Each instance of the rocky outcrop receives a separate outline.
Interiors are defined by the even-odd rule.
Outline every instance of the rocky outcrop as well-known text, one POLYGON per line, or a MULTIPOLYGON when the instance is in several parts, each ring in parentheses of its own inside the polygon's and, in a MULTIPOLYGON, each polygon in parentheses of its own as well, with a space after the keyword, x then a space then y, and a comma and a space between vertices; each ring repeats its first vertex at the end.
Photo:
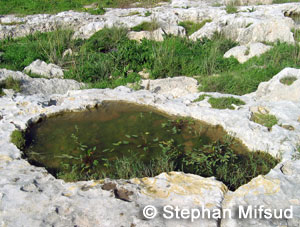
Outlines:
POLYGON ((287 101, 300 102, 300 92, 299 88, 300 84, 300 70, 291 68, 286 68, 272 78, 270 81, 266 82, 262 82, 259 86, 256 92, 256 97, 262 100, 274 101, 278 101, 282 100, 287 101), (292 80, 290 84, 285 84, 284 82, 284 78, 292 80))
MULTIPOLYGON (((243 45, 253 42, 274 42, 278 40, 291 43, 294 43, 294 38, 291 29, 297 27, 292 19, 285 16, 291 15, 300 11, 300 6, 296 3, 263 6, 265 5, 256 6, 252 8, 247 6, 238 7, 238 13, 234 14, 227 14, 224 7, 213 7, 210 5, 221 3, 217 1, 200 1, 176 0, 171 3, 156 7, 152 9, 137 8, 127 9, 108 9, 104 15, 91 15, 87 13, 80 13, 71 11, 59 13, 55 15, 48 15, 44 14, 38 15, 32 15, 21 18, 9 15, 0 17, 0 40, 9 37, 18 37, 27 35, 37 31, 45 32, 53 30, 59 27, 69 27, 75 30, 74 38, 89 38, 96 32, 106 27, 121 26, 131 28, 144 22, 149 22, 156 20, 167 34, 184 35, 184 29, 177 25, 179 22, 187 20, 197 22, 201 22, 208 19, 212 21, 189 37, 194 40, 206 37, 211 37, 214 32, 222 32, 227 37, 239 42, 243 45), (151 12, 150 16, 145 16, 147 11, 151 12)), ((138 34, 132 32, 131 36, 135 36, 135 40, 144 37, 149 38, 148 32, 143 32, 138 34)), ((160 34, 158 39, 161 40, 160 34)))
POLYGON ((299 185, 300 181, 299 175, 300 169, 300 160, 295 161, 288 161, 279 165, 266 176, 260 176, 254 179, 249 183, 241 187, 234 192, 227 193, 224 200, 222 208, 236 211, 235 217, 222 219, 221 224, 222 227, 257 226, 291 226, 295 227, 300 225, 300 218, 299 214, 300 206, 300 192, 294 190, 295 185, 299 185), (241 206, 245 210, 250 207, 253 211, 251 212, 256 212, 257 217, 259 217, 259 208, 268 209, 272 212, 273 218, 254 218, 254 213, 252 214, 252 218, 238 218, 239 214, 237 213, 241 206), (291 208, 292 212, 286 213, 289 217, 293 217, 288 219, 284 218, 283 213, 280 219, 280 213, 286 210, 291 208), (278 218, 274 218, 273 211, 275 211, 278 218), (275 202, 280 200, 280 203, 275 202))
POLYGON ((250 13, 251 12, 240 12, 243 11, 247 11, 249 8, 242 8, 238 14, 225 15, 215 19, 210 23, 205 24, 201 29, 191 35, 190 38, 193 40, 202 39, 200 38, 206 37, 210 38, 215 32, 219 32, 225 35, 226 37, 238 42, 243 45, 256 42, 274 42, 278 40, 290 43, 294 43, 294 38, 291 29, 295 27, 295 25, 292 19, 284 16, 283 12, 278 9, 269 10, 269 12, 257 10, 257 11, 250 13))
POLYGON ((267 5, 272 4, 273 0, 224 0, 224 4, 227 5, 231 4, 238 5, 267 5))
POLYGON ((260 43, 251 43, 251 44, 240 46, 235 47, 227 51, 224 55, 225 58, 228 58, 232 56, 236 58, 240 63, 243 63, 247 61, 251 58, 255 56, 259 56, 272 48, 271 46, 260 43))
POLYGON ((198 83, 196 79, 182 76, 183 77, 178 77, 162 79, 150 80, 142 80, 141 85, 143 88, 157 94, 173 95, 175 98, 198 92, 198 83))
POLYGON ((24 72, 26 73, 30 73, 42 76, 48 78, 63 78, 63 76, 64 74, 62 69, 58 66, 54 64, 48 64, 45 62, 38 59, 33 62, 28 66, 24 68, 24 72))
POLYGON ((15 79, 20 81, 21 85, 21 93, 24 95, 42 94, 43 95, 60 94, 64 94, 71 90, 77 90, 84 86, 84 85, 74 80, 69 80, 54 78, 55 79, 36 78, 32 78, 25 74, 20 72, 16 72, 4 69, 0 69, 0 82, 4 80, 9 77, 11 77, 15 79))
POLYGON ((171 35, 183 37, 186 33, 184 28, 180 26, 169 26, 171 27, 167 27, 164 29, 160 28, 156 30, 152 31, 144 31, 136 32, 132 31, 128 33, 128 38, 133 40, 140 41, 143 39, 146 39, 158 41, 163 41, 165 35, 171 35))

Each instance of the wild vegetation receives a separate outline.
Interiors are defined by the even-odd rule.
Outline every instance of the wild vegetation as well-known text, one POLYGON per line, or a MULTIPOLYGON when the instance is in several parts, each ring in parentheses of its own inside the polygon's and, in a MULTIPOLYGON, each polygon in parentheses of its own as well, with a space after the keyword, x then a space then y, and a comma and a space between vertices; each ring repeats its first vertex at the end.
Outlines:
POLYGON ((281 83, 289 86, 293 84, 297 79, 295 76, 288 76, 286 77, 285 77, 281 79, 280 80, 281 83))
POLYGON ((35 60, 40 59, 44 61, 54 63, 66 69, 65 77, 75 79, 82 82, 90 83, 90 87, 104 88, 117 86, 140 81, 139 71, 145 70, 149 72, 151 78, 162 78, 183 75, 196 77, 201 85, 200 91, 226 93, 240 95, 252 92, 256 90, 260 82, 267 81, 284 68, 289 67, 300 68, 300 46, 277 42, 272 49, 259 57, 255 57, 241 65, 236 59, 232 58, 227 59, 223 58, 224 53, 238 44, 216 33, 211 40, 205 39, 194 42, 186 38, 166 36, 164 42, 157 42, 149 40, 143 40, 139 42, 127 39, 127 28, 106 28, 96 33, 89 40, 72 40, 72 30, 62 29, 48 33, 35 33, 23 38, 0 40, 0 52, 4 52, 1 57, 0 67, 15 70, 21 70, 35 60), (73 55, 63 57, 63 52, 68 49, 72 49, 73 55))
POLYGON ((218 98, 210 97, 208 101, 211 104, 212 108, 221 109, 234 109, 234 107, 233 105, 239 106, 240 105, 245 105, 245 101, 244 103, 242 100, 232 97, 224 97, 218 98))
POLYGON ((203 27, 206 23, 211 22, 211 20, 205 20, 200 23, 196 23, 192 21, 184 21, 179 23, 178 25, 184 27, 186 31, 186 35, 189 36, 203 27))
POLYGON ((254 113, 253 112, 253 116, 252 114, 251 120, 268 128, 268 130, 271 130, 273 126, 277 124, 278 122, 277 118, 276 117, 276 116, 270 114, 254 113))
POLYGON ((23 149, 25 146, 26 141, 25 138, 24 132, 19 130, 14 130, 11 135, 10 139, 12 143, 16 145, 19 149, 23 149))
POLYGON ((45 13, 52 14, 64 11, 72 10, 79 11, 86 11, 95 14, 102 14, 105 12, 104 8, 130 8, 134 4, 139 7, 151 7, 155 5, 160 2, 167 2, 170 0, 71 0, 50 0, 52 1, 44 0, 7 0, 3 1, 0 1, 0 14, 14 14, 23 15, 38 14, 45 13), (92 4, 95 6, 91 8, 85 8, 86 5, 91 5, 92 4))
POLYGON ((20 92, 21 90, 21 85, 19 80, 15 80, 13 77, 9 77, 4 80, 0 82, 0 96, 4 95, 3 89, 12 89, 16 92, 20 92))

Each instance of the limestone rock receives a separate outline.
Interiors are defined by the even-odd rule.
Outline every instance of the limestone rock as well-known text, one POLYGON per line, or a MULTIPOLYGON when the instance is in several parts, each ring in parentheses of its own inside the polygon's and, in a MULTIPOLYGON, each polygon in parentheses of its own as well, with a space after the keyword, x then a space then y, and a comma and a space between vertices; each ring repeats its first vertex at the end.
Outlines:
POLYGON ((221 221, 221 226, 224 227, 253 226, 299 226, 300 222, 299 216, 300 206, 300 193, 299 189, 300 179, 298 175, 300 168, 300 161, 298 160, 290 163, 290 168, 293 168, 293 172, 284 175, 281 171, 278 164, 278 167, 271 171, 265 176, 259 176, 255 178, 249 183, 237 189, 235 192, 226 194, 223 204, 223 209, 229 209, 233 211, 237 211, 241 205, 246 209, 252 206, 253 209, 263 206, 263 209, 271 209, 272 213, 277 209, 277 214, 280 214, 280 209, 283 211, 292 207, 293 217, 288 219, 282 218, 270 218, 272 219, 264 218, 226 218, 221 221))
POLYGON ((31 73, 43 76, 47 78, 62 78, 64 74, 63 75, 63 70, 58 66, 52 63, 48 64, 45 62, 38 59, 30 64, 30 65, 24 68, 24 72, 27 73, 31 73))
POLYGON ((224 0, 224 4, 226 5, 231 4, 236 4, 236 3, 240 5, 267 5, 272 4, 273 0, 224 0))
POLYGON ((221 27, 215 22, 209 22, 211 23, 206 23, 201 29, 195 32, 191 35, 188 37, 192 40, 196 41, 197 39, 201 39, 205 37, 208 38, 212 38, 212 37, 216 32, 220 32, 221 31, 221 27))
POLYGON ((193 79, 193 78, 181 76, 181 77, 168 78, 164 79, 148 80, 142 80, 141 86, 143 86, 145 90, 146 89, 158 94, 170 94, 174 96, 175 97, 180 97, 191 93, 195 93, 198 92, 198 84, 197 80, 193 79))
POLYGON ((158 41, 163 41, 164 39, 163 37, 164 33, 162 29, 160 28, 152 32, 149 31, 131 32, 128 33, 128 38, 132 40, 141 41, 142 39, 146 39, 158 41))
POLYGON ((263 100, 274 101, 286 100, 287 101, 299 102, 300 100, 300 92, 299 88, 300 84, 300 70, 298 69, 289 68, 285 68, 270 80, 266 82, 262 82, 259 86, 256 92, 256 97, 263 100), (287 85, 282 83, 281 80, 288 77, 291 77, 295 79, 296 79, 291 85, 287 85))
POLYGON ((271 49, 273 47, 260 43, 251 43, 247 45, 237 46, 227 51, 224 55, 225 58, 228 58, 232 56, 236 58, 240 63, 244 63, 245 62, 251 58, 255 56, 259 56, 264 53, 271 49))
POLYGON ((26 95, 41 94, 45 95, 58 94, 62 94, 66 93, 70 90, 77 90, 84 86, 83 85, 83 84, 73 80, 67 80, 55 78, 51 79, 39 78, 32 78, 25 74, 20 72, 16 72, 9 70, 4 69, 0 69, 0 82, 5 79, 9 77, 11 77, 15 79, 20 81, 21 85, 21 93, 26 95))

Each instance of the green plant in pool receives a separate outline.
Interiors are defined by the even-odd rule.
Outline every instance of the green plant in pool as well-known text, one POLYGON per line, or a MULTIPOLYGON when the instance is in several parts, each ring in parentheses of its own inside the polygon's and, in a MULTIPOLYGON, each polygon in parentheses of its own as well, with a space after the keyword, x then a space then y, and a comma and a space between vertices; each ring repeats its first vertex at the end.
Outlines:
POLYGON ((128 103, 110 102, 95 110, 65 114, 51 118, 32 127, 27 133, 29 147, 24 150, 30 162, 45 166, 56 176, 67 181, 89 180, 93 179, 110 178, 117 179, 121 178, 126 179, 136 177, 153 177, 163 172, 176 171, 181 171, 188 173, 198 174, 202 176, 214 176, 219 180, 225 182, 228 187, 233 190, 259 174, 266 174, 278 161, 265 153, 247 151, 241 143, 225 136, 225 132, 219 127, 213 127, 189 118, 167 117, 161 113, 128 103), (78 126, 74 132, 74 122, 78 126))
POLYGON ((71 137, 76 146, 76 151, 73 152, 78 154, 76 155, 70 156, 64 156, 67 158, 72 160, 70 165, 69 162, 62 163, 62 171, 58 173, 58 177, 71 181, 78 180, 88 180, 95 179, 99 177, 99 175, 96 170, 97 166, 98 166, 99 162, 95 157, 94 154, 96 150, 96 146, 90 148, 79 140, 78 133, 79 128, 76 125, 75 128, 76 132, 71 135, 71 137))

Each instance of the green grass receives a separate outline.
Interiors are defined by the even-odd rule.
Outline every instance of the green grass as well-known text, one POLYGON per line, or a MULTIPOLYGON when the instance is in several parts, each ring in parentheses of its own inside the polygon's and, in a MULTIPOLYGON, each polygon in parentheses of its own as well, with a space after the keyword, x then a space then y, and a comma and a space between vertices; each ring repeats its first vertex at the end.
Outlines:
POLYGON ((218 76, 204 76, 199 79, 199 83, 201 84, 200 91, 209 92, 216 92, 232 94, 239 95, 250 93, 255 91, 261 82, 270 80, 276 74, 286 67, 300 68, 300 45, 289 45, 291 44, 277 42, 271 50, 263 54, 259 57, 252 58, 243 64, 238 64, 223 72, 218 76))
POLYGON ((271 3, 276 4, 286 3, 295 2, 299 2, 299 0, 273 0, 273 2, 271 3))
POLYGON ((294 30, 296 29, 292 29, 292 30, 294 37, 294 38, 296 42, 300 42, 300 29, 294 30))
POLYGON ((272 126, 276 125, 278 122, 277 118, 276 117, 276 116, 269 114, 253 113, 251 119, 253 121, 256 123, 260 124, 266 127, 270 130, 271 130, 272 126))
POLYGON ((193 100, 193 102, 198 102, 203 101, 206 97, 210 97, 212 96, 205 94, 200 95, 197 99, 193 100))
POLYGON ((150 22, 143 22, 140 24, 132 28, 131 30, 136 32, 145 31, 153 31, 159 28, 160 27, 157 21, 154 20, 150 22))
POLYGON ((21 85, 19 80, 12 79, 14 78, 12 77, 8 77, 8 78, 1 82, 0 85, 0 96, 3 96, 4 94, 3 90, 1 89, 12 89, 16 92, 20 92, 21 90, 21 85))
POLYGON ((24 134, 23 132, 19 130, 16 130, 12 132, 10 139, 11 142, 16 145, 17 148, 22 149, 25 147, 25 139, 24 134))
POLYGON ((200 91, 207 92, 218 92, 239 95, 254 92, 262 81, 267 81, 286 67, 300 68, 300 46, 276 42, 272 49, 260 56, 252 58, 242 65, 234 58, 222 58, 225 52, 238 44, 218 34, 214 35, 211 40, 205 39, 194 41, 185 38, 170 36, 165 36, 165 40, 161 42, 146 40, 139 42, 127 38, 128 29, 122 28, 106 28, 96 33, 88 40, 72 40, 73 31, 60 29, 56 31, 47 33, 35 33, 23 38, 0 40, 0 50, 1 54, 0 68, 4 68, 21 71, 35 60, 40 59, 48 63, 54 63, 65 69, 65 77, 88 83, 93 87, 99 88, 114 87, 139 81, 140 77, 137 73, 144 69, 149 71, 151 79, 180 76, 197 76, 200 86, 200 91), (63 52, 68 49, 72 49, 73 56, 62 57, 63 52))
POLYGON ((229 4, 225 6, 227 7, 225 9, 228 14, 233 14, 238 12, 238 11, 237 7, 233 4, 229 4))
POLYGON ((281 83, 289 86, 293 84, 297 79, 296 77, 292 76, 289 76, 285 77, 281 79, 280 80, 281 83))
POLYGON ((212 108, 221 109, 234 109, 234 106, 232 104, 239 106, 239 105, 243 105, 246 103, 241 100, 233 97, 226 97, 216 98, 212 97, 210 98, 209 98, 208 102, 211 104, 212 108))
POLYGON ((101 14, 105 13, 104 8, 130 8, 132 4, 138 2, 138 6, 143 7, 151 7, 155 6, 158 2, 168 2, 168 0, 115 0, 0 0, 0 15, 5 14, 16 14, 21 15, 38 14, 43 13, 54 14, 59 12, 71 10, 80 11, 85 11, 89 12, 93 14, 101 14), (84 5, 85 6, 93 3, 97 3, 98 9, 84 9, 84 5))
POLYGON ((211 22, 211 20, 205 20, 200 23, 196 23, 191 21, 184 21, 179 23, 178 25, 184 27, 186 31, 187 36, 189 36, 203 27, 206 23, 211 22))

